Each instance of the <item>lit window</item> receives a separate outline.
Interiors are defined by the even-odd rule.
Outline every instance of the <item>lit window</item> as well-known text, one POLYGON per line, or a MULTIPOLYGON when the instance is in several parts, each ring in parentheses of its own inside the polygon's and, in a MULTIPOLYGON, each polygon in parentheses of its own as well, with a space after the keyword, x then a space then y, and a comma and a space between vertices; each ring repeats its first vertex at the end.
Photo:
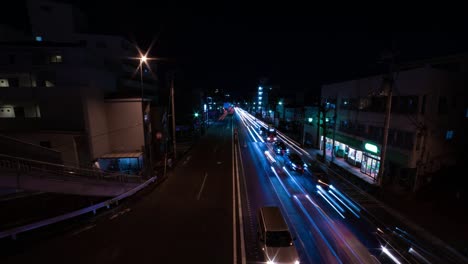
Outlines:
POLYGON ((60 55, 53 55, 52 57, 51 55, 50 62, 53 63, 61 63, 62 61, 62 56, 60 55))
POLYGON ((55 87, 55 85, 52 81, 46 80, 45 82, 45 86, 48 87, 55 87))
POLYGON ((452 130, 448 130, 446 133, 446 140, 452 139, 454 134, 454 131, 452 130))
POLYGON ((0 87, 9 87, 9 83, 8 79, 0 79, 0 87))
POLYGON ((37 42, 42 42, 43 39, 42 36, 36 36, 35 39, 37 42))
POLYGON ((261 103, 263 102, 258 102, 259 105, 263 104, 261 103))

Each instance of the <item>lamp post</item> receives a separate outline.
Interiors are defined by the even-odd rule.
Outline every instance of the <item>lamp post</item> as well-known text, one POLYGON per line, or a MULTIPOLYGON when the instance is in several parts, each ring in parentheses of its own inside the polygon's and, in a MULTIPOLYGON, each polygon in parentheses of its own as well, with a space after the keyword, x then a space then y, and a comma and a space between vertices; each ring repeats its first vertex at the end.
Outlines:
POLYGON ((144 138, 144 171, 143 175, 147 175, 150 171, 150 167, 152 170, 152 161, 151 148, 148 148, 148 140, 147 133, 145 115, 146 117, 146 108, 144 104, 143 78, 143 66, 147 61, 147 56, 145 55, 141 55, 139 59, 140 63, 139 67, 140 69, 140 85, 141 95, 142 117, 142 122, 144 138))

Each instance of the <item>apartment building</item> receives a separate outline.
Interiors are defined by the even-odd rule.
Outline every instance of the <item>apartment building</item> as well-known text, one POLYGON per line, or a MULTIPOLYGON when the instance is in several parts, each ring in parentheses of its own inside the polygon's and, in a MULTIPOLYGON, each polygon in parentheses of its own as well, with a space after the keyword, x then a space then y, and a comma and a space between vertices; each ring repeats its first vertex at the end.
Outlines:
MULTIPOLYGON (((400 67, 399 71, 394 73, 394 82, 385 166, 384 182, 391 182, 415 189, 430 180, 430 175, 444 166, 449 166, 467 157, 463 148, 468 145, 466 139, 468 116, 468 105, 465 63, 465 56, 452 57, 439 58, 400 67)), ((365 78, 326 85, 322 86, 322 98, 327 102, 336 106, 336 110, 327 111, 326 118, 332 120, 336 113, 335 148, 333 152, 336 158, 341 158, 360 169, 360 172, 378 182, 378 177, 384 128, 386 97, 382 92, 384 76, 379 75, 365 78)), ((325 146, 331 150, 333 143, 333 132, 328 129, 325 146)), ((323 131, 321 139, 323 147, 323 131)))
POLYGON ((22 32, 5 25, 0 25, 0 133, 27 142, 61 151, 64 164, 71 165, 90 166, 101 159, 132 158, 130 163, 141 168, 145 153, 149 155, 150 150, 144 148, 147 144, 151 145, 150 149, 156 149, 152 141, 158 131, 151 125, 152 115, 162 115, 151 110, 157 97, 157 79, 154 74, 156 70, 155 65, 147 65, 139 70, 139 63, 137 50, 124 37, 84 33, 81 29, 83 17, 72 5, 44 1, 28 1, 27 6, 31 27, 30 31, 22 32))

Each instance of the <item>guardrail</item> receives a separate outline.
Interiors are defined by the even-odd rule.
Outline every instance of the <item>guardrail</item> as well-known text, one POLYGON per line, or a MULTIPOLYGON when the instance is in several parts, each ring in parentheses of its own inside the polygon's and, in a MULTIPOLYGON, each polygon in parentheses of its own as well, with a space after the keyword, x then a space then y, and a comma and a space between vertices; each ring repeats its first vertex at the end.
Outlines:
POLYGON ((85 178, 94 180, 118 182, 138 183, 143 181, 143 178, 140 176, 106 171, 80 168, 45 162, 10 156, 2 154, 0 154, 0 169, 4 171, 15 172, 18 176, 23 175, 27 175, 39 177, 50 177, 65 180, 71 180, 71 181, 85 178))
POLYGON ((96 210, 105 207, 109 208, 113 204, 117 204, 119 201, 132 195, 144 188, 150 184, 156 181, 156 177, 153 177, 148 180, 142 184, 114 198, 105 201, 95 205, 75 211, 66 214, 43 220, 30 224, 0 232, 0 238, 8 237, 12 237, 12 239, 16 239, 17 235, 24 232, 36 229, 75 217, 81 215, 91 212, 96 213, 96 210))

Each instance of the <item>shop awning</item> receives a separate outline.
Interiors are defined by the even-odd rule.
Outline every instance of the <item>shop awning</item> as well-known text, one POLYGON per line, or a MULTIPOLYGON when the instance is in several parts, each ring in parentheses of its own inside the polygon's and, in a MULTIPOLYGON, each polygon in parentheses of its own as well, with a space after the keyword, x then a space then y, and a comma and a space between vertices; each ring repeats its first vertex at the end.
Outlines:
MULTIPOLYGON (((363 148, 363 143, 361 140, 354 138, 338 133, 337 132, 335 136, 335 140, 336 140, 349 146, 353 148, 358 150, 362 150, 363 148)), ((331 135, 329 135, 330 137, 328 138, 331 138, 331 135)))
POLYGON ((108 159, 127 158, 138 158, 143 155, 143 152, 118 152, 114 153, 111 153, 105 154, 98 158, 103 159, 108 159))

